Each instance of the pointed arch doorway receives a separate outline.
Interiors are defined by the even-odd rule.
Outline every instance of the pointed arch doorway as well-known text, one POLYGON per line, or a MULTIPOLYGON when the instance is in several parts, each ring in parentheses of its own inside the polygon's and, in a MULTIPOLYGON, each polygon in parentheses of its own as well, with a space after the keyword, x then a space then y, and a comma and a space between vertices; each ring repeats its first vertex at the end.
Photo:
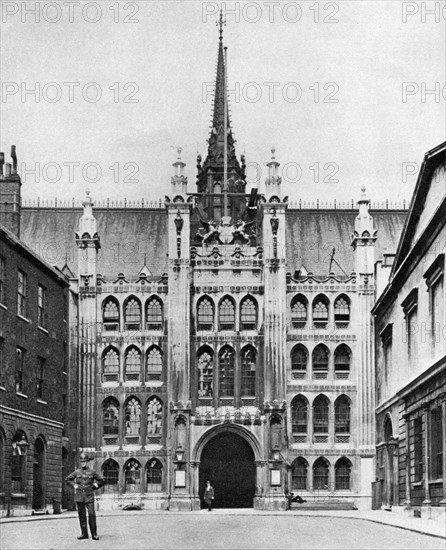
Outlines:
POLYGON ((206 483, 209 479, 215 491, 215 508, 249 508, 253 507, 256 483, 256 466, 254 452, 248 441, 239 434, 232 431, 224 431, 216 434, 205 444, 201 453, 199 473, 199 493, 202 503, 206 483))

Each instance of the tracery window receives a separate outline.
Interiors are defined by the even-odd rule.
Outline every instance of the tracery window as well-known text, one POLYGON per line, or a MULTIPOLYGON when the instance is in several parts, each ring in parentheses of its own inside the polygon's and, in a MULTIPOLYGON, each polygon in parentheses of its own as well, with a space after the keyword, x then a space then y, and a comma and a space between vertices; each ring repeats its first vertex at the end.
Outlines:
POLYGON ((306 374, 308 361, 308 352, 305 346, 301 344, 297 344, 292 350, 291 355, 291 364, 292 374, 293 378, 304 378, 306 374))
POLYGON ((351 473, 352 463, 346 457, 342 457, 335 463, 335 490, 350 490, 351 478, 351 473))
POLYGON ((314 400, 313 405, 313 427, 314 433, 319 433, 324 434, 328 433, 329 423, 329 404, 328 399, 324 396, 320 395, 314 400))
POLYGON ((105 442, 109 444, 112 443, 116 443, 119 432, 119 402, 113 398, 109 398, 104 401, 103 406, 103 434, 105 442))
POLYGON ((308 403, 306 399, 302 396, 296 396, 292 401, 291 405, 292 425, 292 432, 298 434, 306 434, 308 427, 308 403))
POLYGON ((197 305, 197 314, 198 330, 213 330, 214 320, 214 305, 211 299, 207 297, 202 297, 199 301, 197 305))
POLYGON ((140 464, 137 460, 133 459, 128 460, 124 467, 125 481, 125 492, 130 493, 134 493, 141 492, 141 468, 140 464))
POLYGON ((349 399, 345 396, 341 396, 336 399, 335 404, 335 434, 350 434, 350 403, 349 399))
POLYGON ((104 351, 102 358, 103 372, 103 381, 106 382, 114 381, 118 381, 119 377, 119 354, 115 348, 109 348, 104 351))
POLYGON ((326 459, 322 458, 317 459, 313 466, 313 488, 316 490, 327 490, 329 487, 329 464, 326 459))
POLYGON ((147 406, 147 437, 160 436, 162 433, 163 416, 162 403, 157 397, 153 397, 148 400, 147 406))
POLYGON ((350 303, 349 299, 345 296, 341 296, 336 299, 334 306, 334 319, 337 326, 343 328, 347 327, 350 321, 350 303))
POLYGON ((344 344, 339 345, 334 352, 334 362, 335 374, 336 378, 340 379, 344 379, 349 377, 350 371, 351 355, 351 351, 349 347, 344 344))
POLYGON ((132 347, 127 350, 125 357, 125 381, 137 381, 140 379, 141 361, 141 353, 136 347, 132 347))
POLYGON ((307 480, 308 464, 306 460, 299 456, 292 464, 292 489, 299 491, 307 491, 307 480))
POLYGON ((147 301, 146 308, 146 330, 162 330, 163 326, 163 305, 160 299, 156 297, 153 297, 147 301))
POLYGON ((198 397, 213 397, 213 352, 208 348, 202 348, 198 353, 197 357, 198 377, 198 397))
POLYGON ((104 303, 103 308, 103 327, 104 331, 114 331, 119 330, 119 307, 116 301, 112 298, 108 298, 104 303))
POLYGON ((303 296, 299 295, 293 299, 291 306, 291 319, 293 327, 298 328, 305 326, 307 319, 307 301, 303 296))
POLYGON ((153 459, 148 462, 146 470, 146 475, 147 491, 151 492, 162 491, 162 466, 160 461, 156 459, 153 459))
POLYGON ((163 355, 162 351, 159 347, 155 346, 151 346, 147 351, 146 358, 146 381, 153 381, 162 379, 163 364, 163 355))
POLYGON ((316 378, 326 378, 328 374, 329 360, 329 351, 327 347, 323 344, 319 344, 313 351, 312 357, 313 367, 313 376, 316 378))
POLYGON ((233 301, 229 297, 225 297, 220 303, 219 308, 219 320, 220 330, 235 330, 235 306, 233 301))
POLYGON ((329 313, 328 312, 328 308, 329 302, 325 296, 316 297, 313 303, 313 321, 316 326, 325 326, 328 322, 329 313))
POLYGON ((139 302, 136 298, 131 298, 126 302, 125 309, 125 330, 140 330, 141 326, 141 306, 139 302))
POLYGON ((253 297, 247 297, 242 300, 240 308, 240 312, 241 330, 255 330, 257 325, 257 304, 253 297))
POLYGON ((141 405, 138 399, 132 397, 127 403, 125 409, 125 435, 127 436, 134 437, 139 436, 140 432, 141 416, 141 405))
POLYGON ((234 397, 234 377, 235 355, 233 348, 229 346, 225 346, 220 350, 219 357, 219 397, 234 397))
POLYGON ((241 396, 246 397, 255 396, 256 384, 256 353, 255 349, 251 346, 247 346, 242 350, 241 355, 241 396))
POLYGON ((104 482, 104 493, 118 492, 119 469, 119 466, 117 462, 112 459, 108 459, 104 463, 102 467, 102 471, 104 482))

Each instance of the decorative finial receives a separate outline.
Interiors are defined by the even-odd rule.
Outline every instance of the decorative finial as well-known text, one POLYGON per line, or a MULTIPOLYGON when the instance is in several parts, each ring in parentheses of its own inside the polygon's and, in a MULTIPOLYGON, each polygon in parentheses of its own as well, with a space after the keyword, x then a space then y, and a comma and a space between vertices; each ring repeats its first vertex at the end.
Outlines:
POLYGON ((182 147, 177 147, 178 158, 180 161, 181 157, 182 147))
POLYGON ((274 145, 271 146, 272 159, 276 158, 275 157, 274 155, 276 150, 274 145))
POLYGON ((86 189, 86 192, 87 198, 90 194, 90 190, 88 189, 86 189))
POLYGON ((219 38, 221 42, 223 38, 223 26, 226 25, 226 20, 223 20, 223 10, 221 6, 220 12, 220 16, 219 21, 216 22, 216 25, 219 26, 219 38))

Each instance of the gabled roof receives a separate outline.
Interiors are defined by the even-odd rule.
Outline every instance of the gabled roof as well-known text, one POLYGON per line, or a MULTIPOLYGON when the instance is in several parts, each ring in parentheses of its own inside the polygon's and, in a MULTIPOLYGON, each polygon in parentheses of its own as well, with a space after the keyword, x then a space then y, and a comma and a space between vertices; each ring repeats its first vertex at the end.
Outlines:
MULTIPOLYGON (((395 274, 410 251, 414 243, 413 242, 417 230, 421 215, 425 207, 426 201, 431 185, 431 178, 435 169, 439 166, 446 164, 446 142, 444 142, 425 154, 409 209, 409 212, 401 236, 391 274, 391 278, 395 274)), ((446 182, 442 181, 439 185, 443 185, 446 194, 446 182)))

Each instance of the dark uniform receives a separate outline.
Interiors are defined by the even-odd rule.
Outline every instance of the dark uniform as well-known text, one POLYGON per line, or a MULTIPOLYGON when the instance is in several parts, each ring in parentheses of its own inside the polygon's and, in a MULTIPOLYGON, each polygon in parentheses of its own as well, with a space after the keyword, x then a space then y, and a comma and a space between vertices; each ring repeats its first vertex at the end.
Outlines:
POLYGON ((104 480, 93 470, 88 467, 85 460, 81 455, 81 462, 84 462, 85 466, 76 470, 66 477, 66 482, 75 488, 75 500, 77 507, 81 532, 81 538, 88 538, 88 534, 86 514, 86 510, 88 510, 88 521, 92 538, 97 540, 97 531, 95 510, 94 503, 94 490, 104 486, 104 480))
POLYGON ((210 483, 211 482, 207 482, 207 485, 205 489, 204 495, 204 499, 208 507, 208 511, 212 511, 212 502, 214 499, 214 490, 210 483))

